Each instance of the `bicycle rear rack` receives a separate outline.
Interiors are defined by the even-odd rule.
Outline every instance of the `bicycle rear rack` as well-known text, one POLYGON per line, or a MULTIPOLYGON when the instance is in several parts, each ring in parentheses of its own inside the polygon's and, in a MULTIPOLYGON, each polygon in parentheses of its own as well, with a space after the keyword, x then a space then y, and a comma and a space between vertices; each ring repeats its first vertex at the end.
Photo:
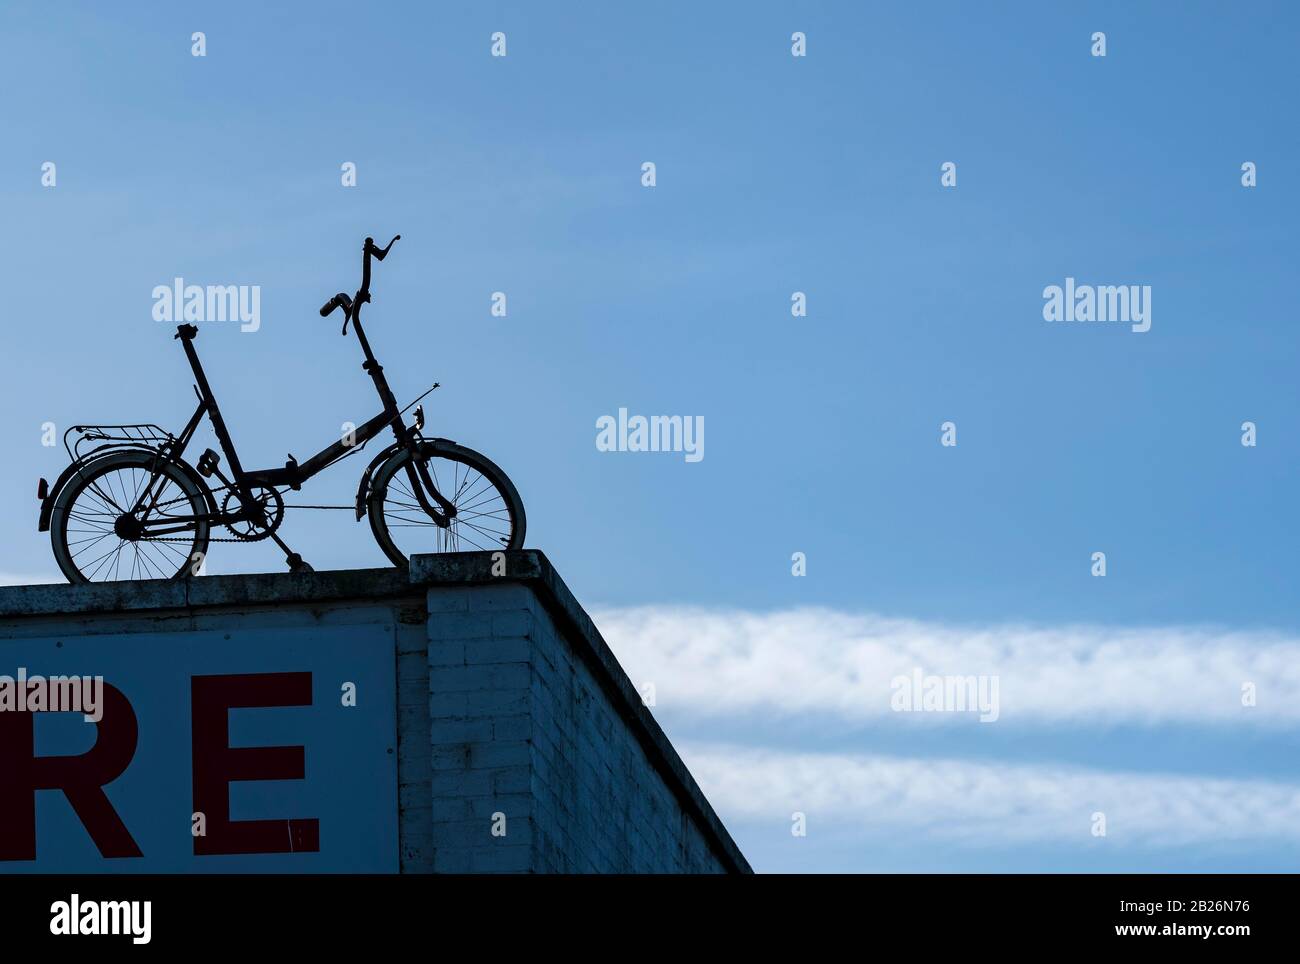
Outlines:
POLYGON ((65 432, 63 440, 65 449, 74 462, 103 451, 126 448, 145 448, 159 451, 176 440, 174 436, 159 426, 149 423, 120 425, 74 425, 65 432), (70 444, 69 439, 75 433, 78 437, 70 444))

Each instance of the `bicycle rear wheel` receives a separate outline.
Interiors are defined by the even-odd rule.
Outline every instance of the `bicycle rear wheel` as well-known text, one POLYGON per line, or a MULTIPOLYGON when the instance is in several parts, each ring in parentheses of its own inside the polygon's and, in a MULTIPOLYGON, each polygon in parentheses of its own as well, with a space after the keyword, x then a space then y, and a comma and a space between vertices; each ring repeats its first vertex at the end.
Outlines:
POLYGON ((448 527, 440 527, 423 509, 414 491, 410 470, 416 467, 408 450, 399 450, 376 471, 369 500, 369 519, 375 539, 394 565, 405 565, 411 554, 486 551, 523 548, 526 526, 523 504, 513 484, 500 468, 481 454, 452 442, 441 440, 421 443, 418 459, 425 465, 436 488, 457 510, 448 527))
POLYGON ((101 582, 135 579, 173 579, 192 574, 200 566, 209 546, 208 501, 202 485, 184 465, 159 458, 153 451, 122 451, 93 460, 58 493, 51 515, 50 529, 54 555, 66 578, 72 583, 101 582), (178 530, 152 537, 134 528, 145 517, 152 525, 178 530), (197 517, 197 521, 168 523, 168 517, 197 517), (149 493, 140 511, 132 511, 145 493, 149 493))

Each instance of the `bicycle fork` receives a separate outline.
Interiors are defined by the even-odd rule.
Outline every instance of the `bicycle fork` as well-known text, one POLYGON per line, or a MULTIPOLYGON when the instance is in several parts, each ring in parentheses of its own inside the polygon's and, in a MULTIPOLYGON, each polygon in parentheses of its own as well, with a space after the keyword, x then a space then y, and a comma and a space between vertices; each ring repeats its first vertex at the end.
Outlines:
MULTIPOLYGON (((456 505, 443 496, 432 480, 426 460, 420 460, 414 467, 409 461, 406 467, 407 477, 414 495, 423 511, 441 528, 446 529, 450 527, 452 519, 457 516, 456 505), (426 490, 431 494, 442 511, 433 508, 425 494, 426 490)), ((417 458, 413 453, 412 462, 417 458)))

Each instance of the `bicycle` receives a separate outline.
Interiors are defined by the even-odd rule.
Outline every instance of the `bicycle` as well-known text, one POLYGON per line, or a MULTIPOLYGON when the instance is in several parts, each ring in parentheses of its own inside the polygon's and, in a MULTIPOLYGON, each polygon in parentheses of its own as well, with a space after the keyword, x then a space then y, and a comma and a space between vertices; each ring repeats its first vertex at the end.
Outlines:
POLYGON ((277 535, 287 509, 283 495, 342 459, 360 452, 368 441, 390 428, 396 440, 376 455, 362 474, 354 506, 305 506, 301 507, 355 509, 357 522, 367 515, 376 542, 395 566, 404 565, 412 552, 449 552, 522 548, 526 525, 524 507, 512 482, 492 460, 449 439, 423 437, 423 400, 438 384, 400 410, 361 325, 361 307, 371 301, 371 259, 383 261, 400 234, 381 249, 368 237, 364 240, 362 284, 351 298, 341 291, 319 309, 323 318, 342 308, 344 337, 350 322, 366 358, 361 368, 370 375, 383 405, 382 411, 300 465, 291 453, 283 467, 245 471, 194 346, 198 327, 182 323, 176 331, 194 375, 199 405, 177 436, 153 424, 72 426, 63 438, 72 462, 51 486, 43 477, 38 486, 40 532, 49 530, 56 560, 67 579, 74 583, 143 578, 186 578, 199 574, 211 542, 253 542, 271 538, 285 553, 290 572, 308 572, 312 568, 277 535), (210 422, 231 476, 222 473, 220 455, 209 447, 193 466, 182 458, 205 415, 210 422), (231 534, 226 538, 211 534, 221 526, 231 534), (415 405, 410 426, 402 417, 415 405))

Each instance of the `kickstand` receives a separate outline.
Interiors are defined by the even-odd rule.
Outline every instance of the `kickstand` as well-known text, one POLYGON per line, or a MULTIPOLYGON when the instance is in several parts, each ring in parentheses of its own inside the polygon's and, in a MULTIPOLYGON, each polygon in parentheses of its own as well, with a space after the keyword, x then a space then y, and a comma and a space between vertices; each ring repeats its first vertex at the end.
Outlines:
POLYGON ((286 562, 291 573, 297 573, 314 572, 313 567, 302 559, 301 555, 291 550, 283 540, 274 533, 270 533, 272 539, 286 555, 286 562))

